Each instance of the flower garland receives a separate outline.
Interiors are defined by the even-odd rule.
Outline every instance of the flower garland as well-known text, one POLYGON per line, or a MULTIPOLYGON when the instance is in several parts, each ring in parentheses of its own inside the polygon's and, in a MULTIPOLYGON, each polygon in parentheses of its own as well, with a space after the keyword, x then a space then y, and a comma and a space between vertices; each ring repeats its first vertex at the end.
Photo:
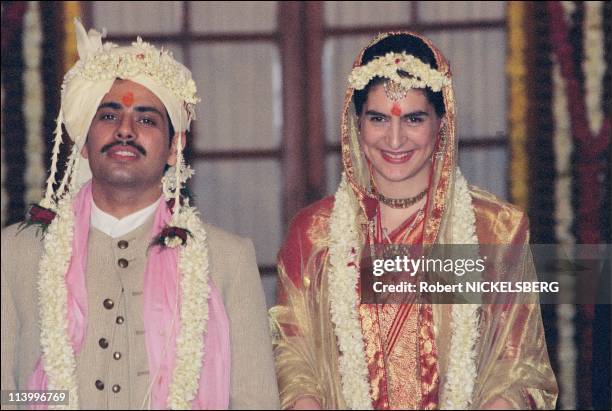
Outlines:
MULTIPOLYGON (((567 95, 557 59, 552 55, 553 67, 553 106, 554 132, 553 141, 555 157, 556 174, 555 191, 555 234, 558 243, 562 245, 572 245, 576 242, 572 232, 573 217, 572 198, 572 183, 571 160, 573 145, 567 108, 567 95)), ((559 368, 558 377, 560 388, 560 396, 559 401, 562 409, 576 409, 576 363, 577 353, 574 339, 575 335, 574 321, 576 310, 572 304, 558 304, 555 309, 556 317, 556 324, 559 331, 557 350, 559 368)), ((574 280, 572 276, 563 276, 560 280, 563 284, 562 293, 571 293, 574 288, 574 280)), ((574 2, 563 2, 566 20, 568 22, 573 11, 574 2)), ((571 295, 564 295, 561 300, 570 301, 571 295)))
POLYGON ((563 7, 565 20, 568 25, 571 24, 572 19, 573 15, 576 11, 576 5, 574 1, 564 0, 560 2, 562 6, 563 7))
MULTIPOLYGON (((57 209, 57 214, 48 227, 44 240, 43 253, 39 268, 38 288, 40 295, 41 341, 45 372, 48 374, 48 390, 69 390, 70 403, 64 408, 78 408, 78 390, 76 374, 76 360, 67 331, 67 290, 64 278, 72 253, 72 241, 74 230, 74 217, 70 195, 60 199, 57 209)), ((184 409, 189 407, 197 392, 204 351, 204 335, 207 329, 208 313, 208 301, 210 294, 208 249, 206 232, 193 207, 182 207, 180 214, 173 221, 195 234, 179 251, 179 264, 181 295, 181 327, 176 340, 176 356, 168 402, 172 409, 184 409)))
POLYGON ((508 2, 507 8, 508 12, 508 56, 506 62, 506 72, 509 84, 509 111, 508 115, 510 150, 510 191, 513 202, 523 209, 527 209, 529 192, 527 184, 529 172, 529 163, 526 145, 527 141, 527 120, 528 104, 526 84, 527 69, 526 64, 526 55, 525 51, 527 46, 526 35, 524 28, 525 20, 525 2, 508 2))
POLYGON ((573 48, 568 38, 568 30, 562 5, 557 1, 551 1, 546 3, 551 18, 550 31, 551 40, 567 90, 571 129, 577 148, 577 167, 578 180, 577 185, 580 189, 577 225, 578 239, 583 244, 597 244, 601 238, 600 216, 602 195, 598 180, 605 172, 607 165, 601 161, 600 156, 609 147, 611 121, 609 116, 605 117, 598 132, 591 134, 584 98, 572 62, 573 48))
POLYGON ((74 218, 70 198, 67 196, 60 201, 57 208, 57 214, 47 228, 43 245, 43 252, 39 266, 38 289, 40 300, 40 337, 44 369, 48 377, 47 390, 67 390, 69 395, 69 405, 57 409, 78 409, 78 390, 76 372, 76 360, 67 331, 68 310, 67 305, 68 294, 65 279, 72 253, 72 243, 74 231, 74 218))
MULTIPOLYGON (((576 242, 571 232, 572 217, 571 202, 571 171, 569 165, 572 143, 568 118, 572 115, 572 121, 580 120, 575 112, 568 112, 568 107, 578 110, 576 103, 570 104, 565 94, 565 84, 560 74, 560 65, 558 61, 554 66, 556 79, 555 94, 559 94, 555 100, 555 145, 559 179, 556 192, 557 200, 557 239, 562 244, 572 245, 576 242)), ((605 72, 605 62, 603 41, 602 2, 586 2, 584 6, 583 47, 585 54, 582 66, 585 80, 585 96, 586 122, 580 126, 588 130, 594 139, 598 131, 602 130, 603 116, 601 103, 603 76, 605 72)), ((557 308, 557 322, 559 330, 559 340, 558 353, 560 368, 559 376, 560 388, 560 402, 563 408, 574 409, 576 402, 576 370, 577 352, 575 344, 575 327, 576 307, 570 304, 559 304, 557 308)), ((563 15, 565 23, 569 25, 575 7, 572 2, 560 2, 564 9, 563 15)), ((563 278, 565 289, 573 289, 573 277, 563 278)), ((559 29, 556 35, 559 40, 563 40, 563 30, 559 29)), ((569 85, 570 75, 566 69, 565 77, 569 85)), ((560 19, 561 11, 557 9, 556 19, 560 19)), ((577 143, 590 145, 589 141, 578 141, 577 143)), ((582 98, 575 94, 579 90, 574 90, 574 97, 582 98)), ((579 137, 587 139, 586 134, 579 137)), ((588 176, 580 179, 586 181, 588 176)), ((560 60, 565 57, 559 54, 560 60)), ((575 83, 570 86, 575 89, 575 83)))
POLYGON ((210 296, 209 273, 209 264, 207 235, 194 207, 183 207, 176 221, 178 226, 184 227, 193 234, 193 238, 188 241, 179 253, 179 271, 182 275, 181 282, 182 297, 181 304, 181 329, 177 337, 175 367, 169 397, 169 402, 171 409, 190 409, 190 402, 194 399, 199 387, 198 383, 203 361, 204 351, 204 336, 206 332, 209 315, 208 301, 210 296))
MULTIPOLYGON (((571 156, 573 149, 573 145, 567 111, 567 98, 557 62, 553 58, 553 86, 554 144, 557 175, 555 186, 555 234, 559 244, 572 246, 576 241, 571 232, 573 222, 571 156)), ((558 304, 556 307, 557 325, 559 332, 558 346, 560 395, 560 403, 563 409, 575 409, 575 397, 576 349, 574 341, 575 330, 574 326, 575 308, 570 304, 558 304)), ((564 276, 562 290, 573 290, 573 276, 564 276)), ((559 297, 566 301, 570 301, 570 296, 559 297)))
POLYGON ((27 10, 24 16, 23 47, 25 70, 23 75, 24 93, 23 111, 25 123, 26 135, 25 151, 26 155, 26 165, 25 178, 26 190, 25 199, 27 204, 36 202, 40 195, 40 189, 45 177, 45 171, 43 167, 43 161, 44 147, 42 135, 43 103, 42 83, 40 70, 42 37, 40 15, 39 2, 29 0, 27 10))
MULTIPOLYGON (((342 394, 349 409, 372 409, 367 363, 363 345, 363 337, 359 320, 358 305, 356 294, 359 273, 357 261, 360 235, 356 224, 358 208, 344 173, 341 183, 336 193, 334 206, 330 219, 330 266, 329 285, 331 318, 334 325, 340 351, 339 364, 342 387, 342 394)), ((474 351, 478 336, 478 305, 470 304, 454 304, 452 315, 453 319, 450 356, 447 381, 444 388, 443 408, 468 409, 471 400, 476 372, 474 351)), ((475 217, 472 209, 471 200, 467 183, 457 167, 455 194, 456 201, 452 218, 452 223, 455 228, 452 241, 459 244, 478 244, 475 232, 475 217)))
POLYGON ((355 292, 358 281, 357 259, 358 255, 357 250, 360 236, 355 223, 358 217, 357 208, 352 198, 352 193, 343 172, 341 183, 335 196, 334 207, 330 217, 330 259, 329 294, 331 319, 334 324, 340 352, 339 361, 343 396, 349 409, 359 409, 368 410, 372 409, 372 403, 368 378, 368 372, 359 317, 355 292))
POLYGON ((583 70, 585 82, 585 100, 588 120, 588 125, 592 135, 595 135, 600 129, 603 121, 602 104, 602 88, 606 67, 604 51, 603 10, 603 1, 589 1, 584 3, 584 10, 583 47, 584 51, 583 70))
MULTIPOLYGON (((449 360, 445 385, 442 394, 441 409, 470 409, 476 376, 476 366, 475 349, 478 338, 479 310, 480 304, 454 304, 452 308, 452 329, 449 360)), ((451 217, 452 233, 452 244, 478 245, 478 240, 476 234, 476 220, 472 205, 472 200, 466 180, 457 167, 456 172, 454 197, 455 201, 451 217)))
POLYGON ((362 90, 375 77, 384 77, 389 79, 407 89, 428 87, 435 92, 439 92, 443 86, 450 86, 450 79, 424 62, 417 58, 404 52, 400 53, 389 52, 384 56, 378 57, 367 63, 366 65, 355 67, 350 74, 348 80, 351 87, 356 90, 362 90), (408 73, 412 76, 410 77, 399 76, 398 70, 408 73))

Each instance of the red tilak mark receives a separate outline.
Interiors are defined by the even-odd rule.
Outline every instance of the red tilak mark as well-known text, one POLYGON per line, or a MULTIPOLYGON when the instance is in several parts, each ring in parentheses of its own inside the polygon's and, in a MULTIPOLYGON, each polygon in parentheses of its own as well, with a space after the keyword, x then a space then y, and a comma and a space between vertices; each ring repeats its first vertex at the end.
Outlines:
POLYGON ((124 105, 124 106, 129 107, 133 104, 134 100, 134 96, 132 92, 128 92, 122 97, 122 101, 124 105))
POLYGON ((398 103, 394 103, 391 110, 391 114, 395 116, 400 117, 402 113, 401 109, 398 103))

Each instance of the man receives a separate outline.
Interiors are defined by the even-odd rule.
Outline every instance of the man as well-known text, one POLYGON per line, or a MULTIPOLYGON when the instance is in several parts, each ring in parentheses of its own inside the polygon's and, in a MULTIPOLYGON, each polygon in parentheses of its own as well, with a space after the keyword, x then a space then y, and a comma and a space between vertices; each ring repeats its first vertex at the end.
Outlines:
POLYGON ((9 226, 2 234, 2 390, 65 390, 69 395, 69 407, 105 409, 162 408, 185 409, 254 408, 278 408, 278 397, 263 292, 251 242, 201 222, 181 190, 193 171, 183 162, 182 149, 198 100, 191 73, 167 53, 139 40, 127 48, 102 43, 100 34, 92 30, 88 35, 77 21, 77 40, 80 59, 65 77, 52 166, 44 199, 32 208, 26 229, 9 226), (74 144, 64 176, 59 186, 54 180, 63 124, 74 144), (42 241, 31 224, 42 228, 42 241))

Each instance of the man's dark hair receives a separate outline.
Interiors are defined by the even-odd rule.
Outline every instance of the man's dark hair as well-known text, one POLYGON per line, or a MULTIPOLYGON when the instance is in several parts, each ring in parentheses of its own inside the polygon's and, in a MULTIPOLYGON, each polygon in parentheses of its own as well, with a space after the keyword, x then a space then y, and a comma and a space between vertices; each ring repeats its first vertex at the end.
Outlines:
MULTIPOLYGON (((390 52, 400 53, 405 52, 410 55, 414 56, 435 69, 438 68, 434 55, 430 48, 420 39, 414 36, 407 34, 400 34, 387 37, 365 50, 360 65, 364 65, 376 58, 381 57, 390 52)), ((384 83, 388 79, 379 77, 375 77, 361 90, 355 90, 353 96, 353 101, 357 115, 361 114, 364 105, 367 100, 368 94, 371 88, 377 85, 384 83)), ((445 109, 442 92, 434 92, 429 88, 422 89, 425 93, 428 100, 433 106, 438 116, 444 115, 445 109)), ((409 76, 409 74, 401 71, 398 74, 409 76)))

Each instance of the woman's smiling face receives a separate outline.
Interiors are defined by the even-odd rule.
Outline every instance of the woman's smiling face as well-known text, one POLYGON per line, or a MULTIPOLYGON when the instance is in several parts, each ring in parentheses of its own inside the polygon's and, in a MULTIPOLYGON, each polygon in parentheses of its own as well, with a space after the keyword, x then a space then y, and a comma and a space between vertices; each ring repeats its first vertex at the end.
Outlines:
POLYGON ((389 195, 423 189, 422 183, 428 181, 430 161, 442 121, 422 90, 410 89, 402 99, 395 101, 388 98, 382 83, 371 88, 359 117, 361 141, 365 156, 371 164, 374 179, 380 192, 389 195))

